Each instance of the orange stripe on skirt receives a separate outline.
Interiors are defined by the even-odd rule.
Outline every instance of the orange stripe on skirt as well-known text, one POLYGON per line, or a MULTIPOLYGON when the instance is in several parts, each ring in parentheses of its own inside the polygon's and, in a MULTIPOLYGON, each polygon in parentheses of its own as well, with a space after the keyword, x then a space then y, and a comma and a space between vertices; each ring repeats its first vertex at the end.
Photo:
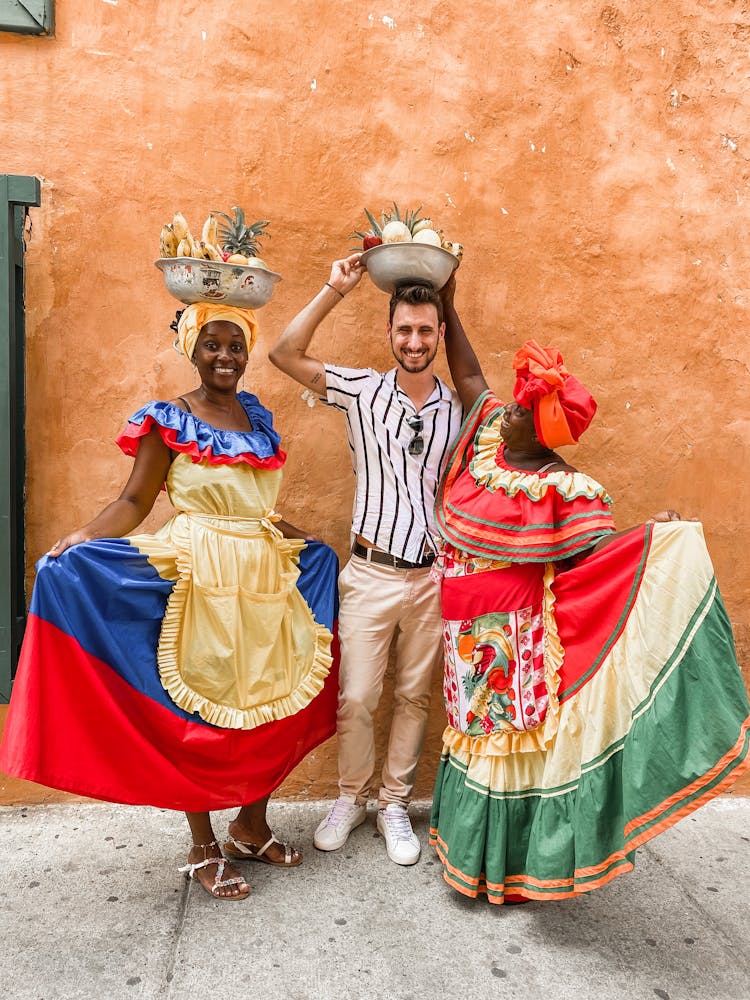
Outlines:
MULTIPOLYGON (((706 773, 697 779, 688 786, 668 798, 648 812, 634 819, 627 824, 624 831, 626 837, 634 830, 660 815, 666 810, 689 797, 711 782, 727 765, 733 757, 737 756, 745 741, 745 735, 750 727, 750 716, 743 723, 738 740, 728 752, 706 773)), ((750 760, 746 760, 739 770, 735 771, 719 784, 716 790, 711 790, 714 794, 728 783, 733 783, 742 771, 750 765, 750 760)), ((647 836, 654 835, 650 829, 647 836)), ((666 829, 661 824, 659 829, 666 829)))

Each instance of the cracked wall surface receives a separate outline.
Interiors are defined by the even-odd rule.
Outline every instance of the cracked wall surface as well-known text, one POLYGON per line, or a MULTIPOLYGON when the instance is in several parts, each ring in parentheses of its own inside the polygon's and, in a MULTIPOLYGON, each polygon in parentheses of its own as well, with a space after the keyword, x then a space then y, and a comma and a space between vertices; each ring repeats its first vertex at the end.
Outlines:
MULTIPOLYGON (((265 353, 284 325, 326 280, 331 259, 346 253, 367 207, 419 206, 466 248, 458 278, 460 311, 494 388, 510 392, 510 357, 527 336, 559 346, 569 367, 598 396, 598 419, 567 459, 609 487, 621 528, 668 506, 701 518, 745 667, 750 650, 747 471, 750 430, 748 410, 748 254, 750 4, 741 0, 665 0, 661 4, 531 0, 522 6, 472 0, 464 4, 399 2, 370 8, 348 3, 159 3, 73 0, 59 6, 52 40, 1 34, 3 170, 43 178, 43 205, 32 213, 27 255, 28 411, 27 549, 30 583, 34 562, 59 535, 86 521, 118 492, 131 467, 112 442, 128 415, 150 398, 170 398, 193 387, 193 372, 171 349, 174 306, 154 268, 160 227, 179 207, 197 229, 209 210, 241 205, 251 217, 273 220, 263 256, 285 278, 259 316, 262 330, 246 381, 275 412, 289 458, 280 508, 286 518, 326 537, 345 558, 353 485, 341 415, 301 401, 301 390, 269 365, 265 353)), ((323 324, 313 344, 319 357, 337 363, 387 368, 385 296, 366 282, 323 324)), ((334 753, 330 745, 314 753, 285 786, 289 794, 329 795, 334 789, 334 753)), ((428 795, 444 719, 437 678, 429 738, 417 792, 428 795)), ((162 499, 146 524, 153 528, 169 515, 162 499)))

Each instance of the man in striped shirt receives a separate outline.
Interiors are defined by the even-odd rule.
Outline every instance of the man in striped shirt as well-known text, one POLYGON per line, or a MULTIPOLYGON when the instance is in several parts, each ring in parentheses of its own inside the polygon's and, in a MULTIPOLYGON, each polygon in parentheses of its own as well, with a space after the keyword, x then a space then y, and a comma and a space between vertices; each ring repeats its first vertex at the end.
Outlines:
POLYGON ((434 670, 443 657, 439 587, 429 576, 437 545, 433 509, 435 494, 451 444, 460 427, 462 412, 458 396, 433 373, 433 365, 444 330, 440 297, 425 285, 400 287, 392 296, 387 330, 397 367, 385 373, 325 364, 306 353, 320 321, 359 283, 363 270, 357 253, 333 264, 329 280, 311 302, 293 319, 269 355, 275 365, 346 415, 346 427, 356 482, 352 527, 352 556, 340 575, 339 637, 341 648, 339 707, 337 715, 339 796, 315 833, 314 844, 323 851, 342 847, 353 829, 364 821, 375 761, 373 718, 381 696, 391 642, 397 632, 394 706, 378 801, 377 827, 385 839, 388 856, 398 864, 415 864, 421 847, 412 830, 407 810, 426 727, 434 670))

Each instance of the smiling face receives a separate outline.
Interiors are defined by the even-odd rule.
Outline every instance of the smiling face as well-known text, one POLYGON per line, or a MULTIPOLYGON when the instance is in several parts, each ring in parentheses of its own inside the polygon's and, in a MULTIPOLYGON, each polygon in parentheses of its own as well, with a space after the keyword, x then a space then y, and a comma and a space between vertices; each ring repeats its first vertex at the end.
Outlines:
POLYGON ((534 422, 533 411, 522 406, 514 401, 505 405, 499 426, 500 432, 504 442, 508 448, 516 450, 539 445, 534 422))
POLYGON ((440 341, 444 333, 445 325, 439 322, 436 307, 430 303, 413 305, 405 302, 399 302, 394 310, 392 322, 388 322, 387 329, 394 357, 405 372, 416 374, 427 370, 434 361, 440 341))
POLYGON ((204 386, 221 391, 234 391, 246 367, 248 359, 248 352, 244 335, 241 328, 228 320, 210 321, 202 327, 197 340, 193 358, 204 386))

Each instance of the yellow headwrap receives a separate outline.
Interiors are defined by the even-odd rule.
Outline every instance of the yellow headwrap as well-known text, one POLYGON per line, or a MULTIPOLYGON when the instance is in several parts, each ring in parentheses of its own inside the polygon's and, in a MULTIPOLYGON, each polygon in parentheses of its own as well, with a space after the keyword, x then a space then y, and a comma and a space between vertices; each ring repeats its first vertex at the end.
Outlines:
POLYGON ((249 354, 252 350, 257 339, 258 327, 253 310, 213 303, 199 302, 187 306, 179 319, 176 344, 184 355, 191 361, 200 330, 208 323, 214 321, 224 321, 234 323, 242 330, 249 354))

